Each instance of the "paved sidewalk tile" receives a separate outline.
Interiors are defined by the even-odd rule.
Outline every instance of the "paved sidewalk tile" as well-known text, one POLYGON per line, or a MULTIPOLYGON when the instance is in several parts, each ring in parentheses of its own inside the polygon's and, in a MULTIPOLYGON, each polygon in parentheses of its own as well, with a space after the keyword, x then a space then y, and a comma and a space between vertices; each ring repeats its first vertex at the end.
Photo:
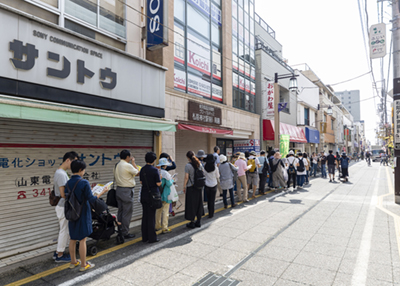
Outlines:
POLYGON ((230 278, 241 281, 243 281, 238 285, 243 286, 264 286, 275 285, 274 283, 276 282, 277 278, 261 273, 240 269, 234 273, 233 274, 230 278))
POLYGON ((305 265, 317 268, 320 268, 333 271, 337 271, 339 267, 341 260, 341 258, 333 256, 329 256, 321 254, 303 251, 295 258, 294 263, 305 265))
POLYGON ((290 264, 289 262, 284 261, 266 257, 258 255, 257 255, 253 257, 242 266, 241 269, 248 270, 254 272, 260 273, 279 278, 286 269, 287 269, 290 264))
POLYGON ((301 250, 297 250, 283 247, 275 246, 268 245, 267 247, 260 251, 257 255, 271 258, 284 261, 291 262, 299 255, 300 251, 301 250))
POLYGON ((322 286, 328 285, 332 285, 335 277, 335 272, 326 270, 293 263, 288 268, 282 275, 281 278, 285 279, 299 282, 307 284, 322 286))

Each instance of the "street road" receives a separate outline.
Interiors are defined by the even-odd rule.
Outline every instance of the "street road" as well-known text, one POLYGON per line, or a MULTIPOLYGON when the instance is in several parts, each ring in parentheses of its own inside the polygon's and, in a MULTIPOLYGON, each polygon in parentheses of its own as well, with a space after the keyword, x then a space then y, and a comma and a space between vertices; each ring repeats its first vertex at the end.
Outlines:
POLYGON ((27 262, 15 269, 2 274, 0 278, 0 285, 15 282, 30 285, 176 285, 211 285, 212 281, 219 280, 218 285, 377 285, 400 285, 400 206, 393 203, 393 169, 374 163, 369 167, 362 161, 351 165, 349 183, 329 183, 327 179, 317 178, 313 179, 310 186, 279 196, 273 192, 232 209, 221 209, 212 219, 204 218, 202 227, 191 230, 187 229, 182 216, 170 219, 173 230, 170 234, 160 235, 161 241, 156 244, 144 244, 137 238, 115 248, 114 241, 101 245, 99 254, 89 260, 96 264, 95 268, 85 273, 67 269, 67 265, 60 266, 51 261, 50 255, 27 262))

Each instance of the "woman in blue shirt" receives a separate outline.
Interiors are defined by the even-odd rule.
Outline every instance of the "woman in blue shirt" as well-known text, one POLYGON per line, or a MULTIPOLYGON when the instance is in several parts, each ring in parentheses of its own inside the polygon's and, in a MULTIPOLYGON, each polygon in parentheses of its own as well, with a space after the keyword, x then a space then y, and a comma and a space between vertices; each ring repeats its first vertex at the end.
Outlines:
POLYGON ((109 190, 106 187, 101 193, 96 196, 93 195, 89 182, 81 178, 85 174, 86 166, 85 162, 78 160, 71 162, 71 163, 71 170, 73 175, 66 185, 65 192, 68 194, 73 191, 80 204, 84 203, 80 217, 77 221, 69 221, 69 226, 70 240, 69 249, 71 260, 69 268, 74 268, 81 265, 79 271, 85 271, 95 266, 93 264, 86 260, 86 238, 93 232, 92 225, 91 207, 89 203, 93 203, 101 196, 109 190), (79 241, 79 253, 81 261, 76 260, 76 242, 79 241))

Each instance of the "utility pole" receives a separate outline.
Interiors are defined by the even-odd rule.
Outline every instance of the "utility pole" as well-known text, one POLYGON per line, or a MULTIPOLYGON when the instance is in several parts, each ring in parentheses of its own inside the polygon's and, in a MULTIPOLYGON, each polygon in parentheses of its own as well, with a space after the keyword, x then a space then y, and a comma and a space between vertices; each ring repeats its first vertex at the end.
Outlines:
POLYGON ((400 204, 400 167, 397 163, 398 157, 400 157, 400 143, 396 137, 398 134, 398 129, 400 126, 395 122, 397 121, 396 116, 397 113, 400 109, 396 106, 400 101, 400 19, 399 0, 392 0, 392 28, 393 50, 393 76, 394 110, 394 117, 395 123, 394 138, 395 156, 394 160, 395 168, 395 176, 394 180, 395 190, 395 203, 400 204))

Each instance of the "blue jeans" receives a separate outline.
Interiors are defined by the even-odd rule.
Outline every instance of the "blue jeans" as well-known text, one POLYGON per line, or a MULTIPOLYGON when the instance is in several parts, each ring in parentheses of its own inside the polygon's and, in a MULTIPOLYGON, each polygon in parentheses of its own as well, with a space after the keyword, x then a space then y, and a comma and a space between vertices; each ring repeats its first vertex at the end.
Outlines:
POLYGON ((325 164, 321 164, 321 173, 323 178, 326 178, 327 177, 326 170, 326 165, 325 164))
POLYGON ((310 177, 313 176, 314 173, 314 177, 315 177, 317 173, 317 169, 318 165, 317 164, 313 164, 310 175, 310 177))
POLYGON ((310 171, 308 169, 306 172, 305 178, 305 182, 308 183, 309 181, 309 175, 310 171))
MULTIPOLYGON (((235 204, 235 200, 233 192, 233 188, 229 189, 230 198, 231 202, 231 205, 234 205, 235 204)), ((227 196, 227 191, 229 190, 223 190, 223 202, 226 207, 228 205, 227 196)))
POLYGON ((297 184, 299 187, 303 187, 303 183, 304 185, 306 175, 297 175, 297 184))

